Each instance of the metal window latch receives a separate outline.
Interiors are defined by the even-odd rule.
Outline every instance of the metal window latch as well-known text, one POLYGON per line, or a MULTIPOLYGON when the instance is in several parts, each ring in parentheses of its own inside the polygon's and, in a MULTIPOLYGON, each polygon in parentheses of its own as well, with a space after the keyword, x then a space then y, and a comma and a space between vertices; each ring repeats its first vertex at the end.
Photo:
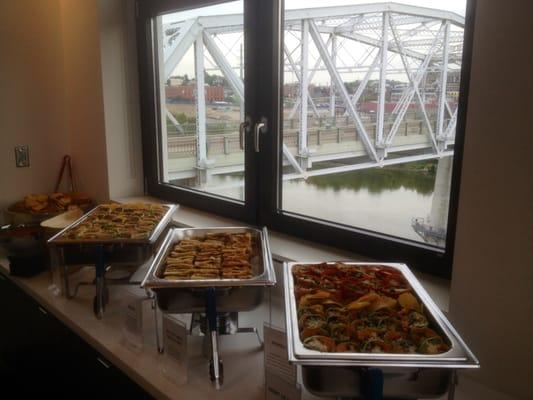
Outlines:
POLYGON ((245 150, 245 133, 249 132, 251 124, 251 120, 250 117, 246 117, 244 122, 240 123, 239 128, 239 145, 241 150, 245 150))
POLYGON ((255 152, 259 152, 260 150, 260 133, 267 133, 268 128, 267 123, 267 119, 263 116, 260 121, 255 124, 254 131, 254 146, 255 152))

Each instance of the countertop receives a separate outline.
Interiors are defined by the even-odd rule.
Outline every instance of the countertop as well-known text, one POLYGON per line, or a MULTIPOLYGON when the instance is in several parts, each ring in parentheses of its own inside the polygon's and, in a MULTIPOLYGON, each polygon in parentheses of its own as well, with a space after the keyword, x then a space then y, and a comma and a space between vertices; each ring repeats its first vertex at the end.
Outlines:
MULTIPOLYGON (((136 285, 124 285, 110 286, 110 300, 102 320, 96 319, 92 311, 94 286, 81 286, 77 296, 71 300, 55 295, 50 288, 52 277, 49 271, 31 278, 10 277, 19 287, 45 307, 50 312, 153 396, 160 399, 218 398, 223 399, 245 398, 250 399, 264 399, 264 353, 255 335, 245 333, 220 337, 220 351, 224 364, 224 386, 218 391, 210 384, 207 367, 207 360, 202 354, 202 337, 189 337, 189 353, 188 382, 183 384, 174 382, 163 374, 164 356, 157 351, 154 319, 150 315, 144 328, 145 336, 142 348, 131 348, 123 332, 126 315, 125 293, 133 293, 139 296, 145 296, 145 292, 136 285)), ((279 284, 271 290, 265 289, 264 301, 254 312, 239 313, 239 326, 256 326, 262 335, 263 322, 284 328, 284 317, 282 287, 281 261, 289 259, 304 261, 338 260, 345 259, 364 261, 362 257, 271 232, 270 239, 279 284)), ((175 216, 175 222, 185 226, 211 226, 236 225, 233 221, 219 218, 181 206, 175 216)), ((446 281, 423 276, 417 276, 439 306, 446 311, 448 301, 446 281)), ((71 280, 92 280, 94 273, 92 268, 84 268, 72 276, 71 280)), ((6 257, 0 257, 0 268, 8 271, 6 257)), ((317 399, 304 391, 303 399, 317 399)))

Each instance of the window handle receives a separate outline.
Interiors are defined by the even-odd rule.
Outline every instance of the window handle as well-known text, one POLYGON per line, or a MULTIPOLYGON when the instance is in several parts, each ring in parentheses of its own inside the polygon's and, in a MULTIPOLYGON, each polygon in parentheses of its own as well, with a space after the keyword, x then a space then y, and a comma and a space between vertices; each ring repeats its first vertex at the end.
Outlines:
POLYGON ((254 146, 255 152, 259 152, 260 150, 260 133, 266 133, 267 131, 267 122, 266 118, 262 117, 260 121, 255 124, 254 131, 254 146))
POLYGON ((245 132, 247 132, 249 128, 250 124, 249 117, 247 117, 245 121, 239 124, 239 145, 241 150, 244 150, 245 148, 244 144, 245 132))

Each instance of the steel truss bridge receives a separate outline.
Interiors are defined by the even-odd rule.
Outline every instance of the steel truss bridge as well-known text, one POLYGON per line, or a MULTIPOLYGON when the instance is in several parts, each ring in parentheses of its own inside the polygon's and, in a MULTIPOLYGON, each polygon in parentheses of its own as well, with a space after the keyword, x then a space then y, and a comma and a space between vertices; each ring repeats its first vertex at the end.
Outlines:
MULTIPOLYGON (((370 4, 289 10, 285 12, 284 74, 286 85, 296 87, 297 92, 292 98, 285 96, 283 156, 285 165, 293 167, 292 172, 284 175, 285 180, 430 159, 438 159, 452 155, 456 130, 458 81, 462 54, 464 18, 452 12, 395 3, 370 4), (328 81, 328 93, 313 97, 312 82, 315 77, 328 81), (373 110, 364 109, 370 102, 363 102, 365 93, 374 93, 373 110), (351 80, 359 83, 349 91, 346 83, 351 80), (334 161, 339 165, 322 167, 320 163, 334 161)), ((161 45, 159 49, 161 82, 162 89, 190 49, 194 49, 196 122, 188 126, 180 123, 168 109, 162 108, 162 120, 168 121, 163 127, 163 165, 165 180, 196 179, 199 185, 207 183, 210 175, 243 171, 243 155, 238 143, 238 116, 231 123, 207 120, 210 105, 206 102, 204 72, 212 71, 224 77, 234 97, 240 104, 240 122, 243 118, 244 91, 242 53, 243 15, 205 16, 164 24, 162 18, 158 20, 161 45), (240 45, 240 58, 234 54, 240 45)), ((161 104, 166 104, 165 91, 161 90, 161 104)))

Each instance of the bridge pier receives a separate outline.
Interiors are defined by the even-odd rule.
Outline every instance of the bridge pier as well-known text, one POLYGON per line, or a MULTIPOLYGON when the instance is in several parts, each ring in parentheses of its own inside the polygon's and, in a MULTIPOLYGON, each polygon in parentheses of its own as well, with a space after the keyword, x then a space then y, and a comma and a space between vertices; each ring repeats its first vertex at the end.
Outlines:
POLYGON ((447 226, 452 169, 453 165, 453 156, 449 156, 439 159, 437 169, 432 202, 429 215, 425 218, 413 218, 412 223, 413 230, 423 238, 425 242, 437 245, 437 246, 444 247, 446 243, 447 226))
POLYGON ((205 186, 207 184, 208 180, 208 173, 207 168, 198 166, 194 169, 196 169, 196 174, 195 185, 193 186, 201 187, 205 186))
POLYGON ((302 170, 306 171, 312 167, 312 162, 310 157, 308 153, 306 154, 296 155, 295 157, 298 163, 302 170))
POLYGON ((435 229, 446 231, 447 226, 451 181, 453 161, 453 157, 450 156, 439 159, 438 163, 436 176, 431 209, 428 218, 428 223, 435 229))

